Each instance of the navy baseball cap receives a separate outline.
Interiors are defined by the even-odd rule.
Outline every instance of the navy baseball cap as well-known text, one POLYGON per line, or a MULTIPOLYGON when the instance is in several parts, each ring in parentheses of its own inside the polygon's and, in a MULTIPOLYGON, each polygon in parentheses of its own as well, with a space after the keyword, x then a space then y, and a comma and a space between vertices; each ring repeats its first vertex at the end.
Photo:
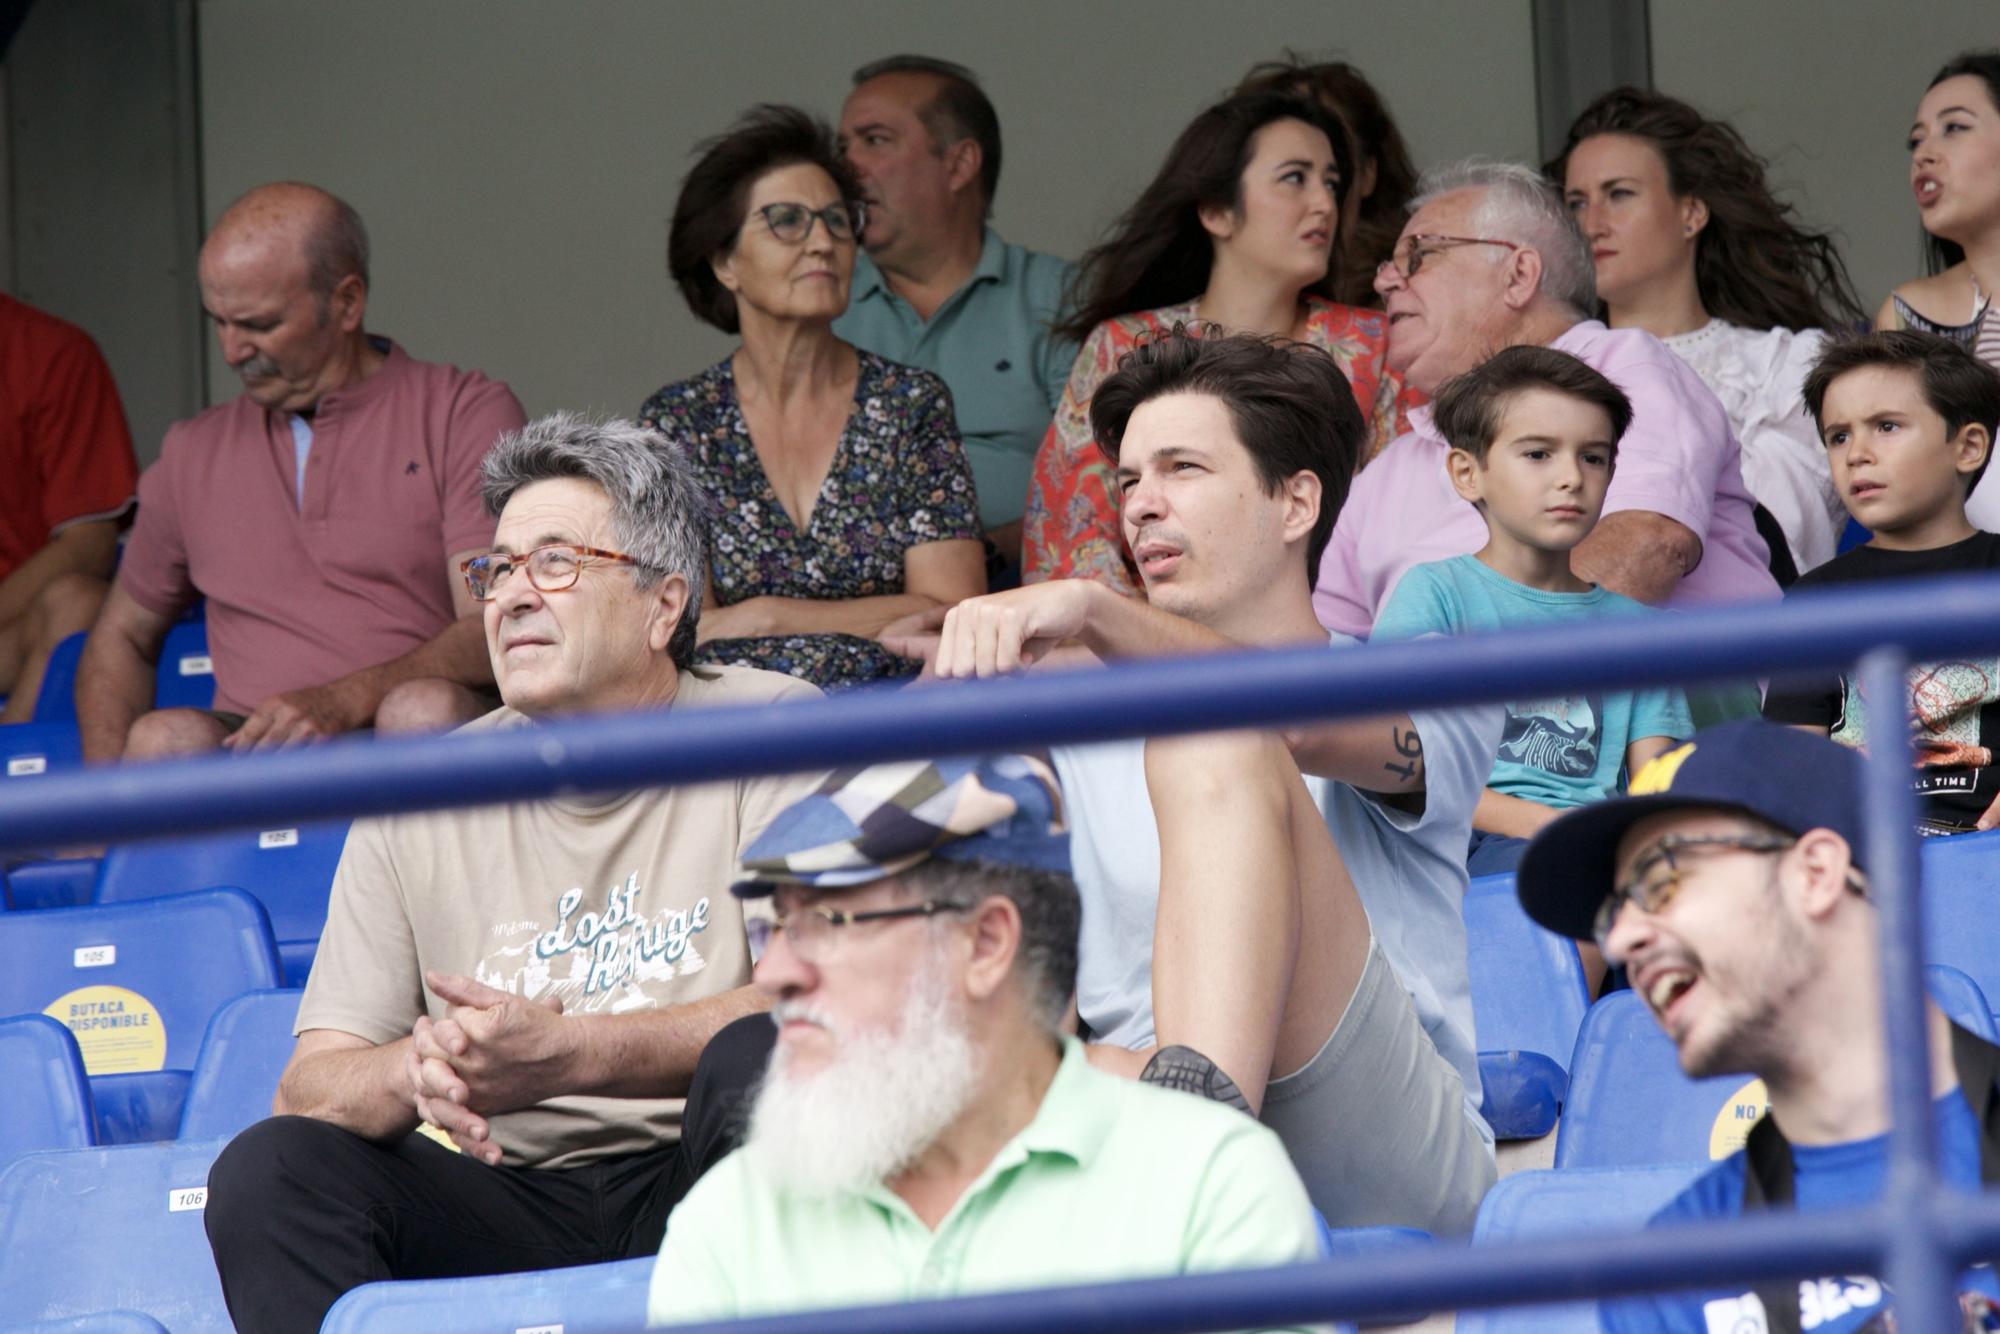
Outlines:
POLYGON ((1821 827, 1839 834, 1849 843, 1856 866, 1866 867, 1860 785, 1863 763, 1857 751, 1791 727, 1750 719, 1705 728, 1693 740, 1654 759, 1633 776, 1626 795, 1569 811, 1543 828, 1528 845, 1517 868, 1517 892, 1527 916, 1548 929, 1575 939, 1591 939, 1596 913, 1612 889, 1619 841, 1636 822, 1665 810, 1708 809, 1745 813, 1797 836, 1821 827))
POLYGON ((1019 754, 892 763, 836 771, 816 790, 780 812, 742 855, 742 878, 730 888, 739 899, 766 897, 782 883, 834 889, 871 883, 929 859, 990 862, 1070 873, 1069 848, 1058 781, 1043 761, 1019 754))

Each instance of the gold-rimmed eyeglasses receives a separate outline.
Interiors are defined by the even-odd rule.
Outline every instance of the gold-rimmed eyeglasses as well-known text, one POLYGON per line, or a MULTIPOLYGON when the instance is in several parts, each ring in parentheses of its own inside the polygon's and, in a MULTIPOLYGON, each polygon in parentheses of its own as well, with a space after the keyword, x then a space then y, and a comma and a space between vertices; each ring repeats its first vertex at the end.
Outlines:
POLYGON ((776 935, 782 932, 791 950, 807 963, 816 962, 831 944, 840 928, 858 924, 907 918, 930 917, 943 913, 966 911, 972 904, 953 900, 927 900, 921 903, 902 907, 872 910, 850 911, 817 906, 799 908, 772 918, 750 918, 744 924, 752 948, 761 956, 776 935))

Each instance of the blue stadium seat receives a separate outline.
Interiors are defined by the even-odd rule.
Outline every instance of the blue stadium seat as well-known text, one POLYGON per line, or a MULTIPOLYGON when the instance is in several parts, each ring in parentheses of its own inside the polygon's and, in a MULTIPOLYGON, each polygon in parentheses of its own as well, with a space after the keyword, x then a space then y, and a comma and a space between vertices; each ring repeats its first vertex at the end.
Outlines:
POLYGON ((212 705, 215 685, 204 620, 183 620, 172 627, 166 636, 156 671, 155 708, 185 707, 206 709, 212 705))
POLYGON ((1958 968, 1978 984, 1990 1003, 2000 1002, 2000 915, 1994 911, 2000 903, 2000 830, 1986 833, 1930 838, 1920 842, 1927 962, 1958 968))
MULTIPOLYGON (((1599 1001, 1586 1017, 1573 1060, 1570 1096, 1557 1137, 1554 1165, 1559 1169, 1623 1167, 1680 1163, 1705 1164, 1736 1151, 1766 1104, 1761 1083, 1734 1074, 1694 1081, 1682 1074, 1674 1047, 1635 992, 1621 991, 1599 1001)), ((1957 970, 1927 966, 1927 983, 1933 997, 1952 1019, 1991 1039, 1994 1025, 1984 996, 1973 981, 1957 970)))
POLYGON ((564 1334, 627 1334, 644 1326, 652 1256, 597 1265, 473 1278, 373 1283, 349 1291, 330 1309, 319 1334, 431 1334, 448 1329, 458 1334, 513 1334, 527 1328, 561 1329, 564 1334))
POLYGON ((4 901, 0 906, 21 909, 81 906, 88 903, 99 872, 101 858, 40 858, 8 866, 0 874, 0 881, 4 881, 4 901))
POLYGON ((0 781, 32 778, 51 772, 78 767, 81 763, 81 741, 75 722, 0 724, 0 781))
POLYGON ((223 1005, 210 1022, 194 1065, 180 1127, 181 1139, 202 1139, 232 1136, 247 1126, 269 1116, 278 1080, 295 1047, 292 1029, 302 992, 293 989, 249 992, 223 1005))
MULTIPOLYGON (((23 1322, 63 1320, 116 1310, 141 1312, 175 1334, 232 1334, 202 1222, 208 1173, 221 1141, 134 1145, 30 1154, 0 1172, 0 1287, 7 1319, 23 1322)), ((81 1324, 78 1329, 129 1329, 133 1326, 81 1324)))
POLYGON ((325 924, 331 885, 349 825, 341 821, 258 831, 234 831, 224 834, 114 846, 108 851, 93 895, 95 903, 127 903, 195 889, 229 886, 246 891, 264 905, 277 941, 287 986, 303 986, 325 924))
POLYGON ((34 722, 74 722, 77 718, 74 696, 75 682, 86 635, 80 632, 62 639, 52 652, 46 665, 32 716, 34 722))
MULTIPOLYGON (((1705 1163, 1679 1166, 1590 1170, 1523 1171, 1501 1179, 1481 1204, 1474 1231, 1474 1246, 1585 1235, 1596 1237, 1639 1230, 1662 1207, 1705 1169, 1705 1163)), ((1595 1302, 1583 1302, 1458 1312, 1456 1334, 1598 1334, 1595 1302)))
POLYGON ((0 1326, 0 1334, 172 1334, 158 1322, 145 1314, 127 1310, 101 1311, 84 1316, 35 1322, 28 1324, 0 1326))
POLYGON ((1587 988, 1575 944, 1534 924, 1520 908, 1511 874, 1478 877, 1472 881, 1463 906, 1468 936, 1468 964, 1483 1094, 1482 1112, 1501 1140, 1538 1138, 1554 1127, 1566 1095, 1570 1055, 1588 1004, 1587 988))
POLYGON ((172 1136, 178 1128, 185 1085, 209 1019, 225 1002, 245 991, 278 987, 283 974, 263 906, 237 889, 214 889, 128 904, 0 914, 0 1014, 48 1013, 77 1034, 97 1105, 100 1142, 172 1136))
POLYGON ((0 1166, 30 1152, 91 1147, 97 1143, 90 1087, 74 1037, 61 1024, 41 1014, 0 1019, 0 1166))

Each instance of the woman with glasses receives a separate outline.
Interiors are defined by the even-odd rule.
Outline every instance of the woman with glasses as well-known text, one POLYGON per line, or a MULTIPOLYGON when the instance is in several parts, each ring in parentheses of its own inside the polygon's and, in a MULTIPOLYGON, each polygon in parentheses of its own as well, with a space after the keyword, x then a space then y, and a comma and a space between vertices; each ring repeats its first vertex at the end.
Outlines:
POLYGON ((1064 398, 1037 455, 1024 522, 1024 578, 1029 582, 1072 577, 1092 578, 1130 594, 1139 586, 1120 527, 1120 502, 1109 464, 1093 443, 1087 413, 1096 387, 1137 343, 1184 323, 1285 337, 1323 347, 1340 365, 1370 426, 1364 461, 1406 428, 1406 408, 1420 402, 1386 366, 1387 316, 1339 304, 1329 297, 1330 270, 1343 191, 1352 174, 1345 133, 1317 104, 1276 93, 1239 94, 1201 113, 1176 141, 1152 183, 1078 268, 1075 313, 1056 332, 1084 341, 1064 398))
POLYGON ((837 339, 829 326, 845 310, 863 209, 855 183, 825 124, 794 108, 762 105, 702 148, 677 200, 667 248, 670 272, 695 316, 743 340, 729 357, 691 379, 665 386, 645 403, 639 418, 686 450, 713 502, 710 586, 697 659, 783 671, 829 689, 913 674, 919 665, 883 649, 876 638, 890 622, 986 591, 974 484, 944 384, 927 372, 886 361, 837 339))
POLYGON ((1664 340, 1721 400, 1739 442, 1744 483, 1779 525, 1798 574, 1832 558, 1848 519, 1800 387, 1832 330, 1857 328, 1864 317, 1832 238, 1804 227, 1769 187, 1762 162, 1733 128, 1663 94, 1627 87, 1602 94, 1574 121, 1564 150, 1547 168, 1591 246, 1597 287, 1607 325, 1642 328, 1664 340))

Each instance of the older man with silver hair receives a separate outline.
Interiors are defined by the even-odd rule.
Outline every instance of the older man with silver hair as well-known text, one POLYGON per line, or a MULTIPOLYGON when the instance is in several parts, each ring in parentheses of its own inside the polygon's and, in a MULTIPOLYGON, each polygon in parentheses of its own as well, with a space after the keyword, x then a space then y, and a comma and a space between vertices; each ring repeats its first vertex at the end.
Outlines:
MULTIPOLYGON (((1689 367, 1658 339, 1639 329, 1610 329, 1592 316, 1597 304, 1590 248, 1553 187, 1525 165, 1471 161, 1426 173, 1398 245, 1374 278, 1390 319, 1388 363, 1427 396, 1506 346, 1540 344, 1573 354, 1610 378, 1629 396, 1634 409, 1600 521, 1571 555, 1578 576, 1647 603, 1681 605, 1777 597, 1779 593, 1739 465, 1739 448, 1721 404, 1689 367)), ((1357 476, 1322 561, 1313 603, 1322 622, 1332 630, 1364 637, 1395 584, 1411 565, 1472 553, 1488 539, 1479 511, 1456 495, 1446 474, 1447 446, 1425 408, 1411 413, 1411 428, 1357 476)))
MULTIPOLYGON (((674 1214, 651 1285, 650 1320, 666 1323, 1024 1287, 1307 1261, 1318 1254, 1317 1227, 1303 1186, 1275 1134, 1228 1105, 1100 1072, 1062 1028, 1075 986, 1080 910, 1053 772, 1026 756, 893 764, 837 774, 778 818, 746 854, 738 896, 775 898, 776 917, 754 924, 765 943, 755 983, 775 1003, 776 1047, 752 1111, 747 1143, 700 1182, 674 1214)), ((1205 747, 1165 742, 1174 759, 1158 782, 1202 782, 1205 747)))
MULTIPOLYGON (((814 786, 816 775, 606 794, 357 821, 335 876, 329 918, 295 1026, 299 1038, 268 1119, 238 1136, 214 1165, 206 1223, 231 1314, 239 1334, 314 1330, 343 1291, 372 1280, 534 1270, 652 1253, 669 1210, 732 1135, 719 1118, 732 1077, 705 1048, 721 1027, 768 1004, 752 986, 743 911, 725 890, 745 849, 782 809, 814 786)), ((466 726, 467 732, 522 728, 564 715, 769 704, 818 694, 796 679, 743 668, 691 668, 707 553, 703 498, 685 458, 654 432, 558 414, 502 438, 482 465, 483 499, 498 521, 492 550, 462 561, 505 707, 466 726)))

